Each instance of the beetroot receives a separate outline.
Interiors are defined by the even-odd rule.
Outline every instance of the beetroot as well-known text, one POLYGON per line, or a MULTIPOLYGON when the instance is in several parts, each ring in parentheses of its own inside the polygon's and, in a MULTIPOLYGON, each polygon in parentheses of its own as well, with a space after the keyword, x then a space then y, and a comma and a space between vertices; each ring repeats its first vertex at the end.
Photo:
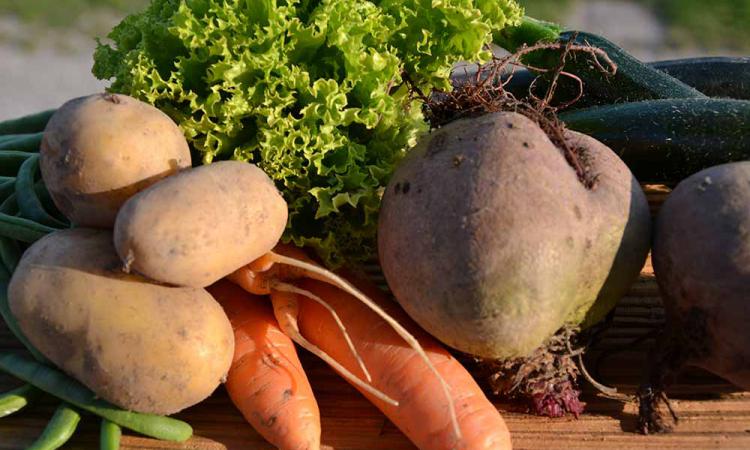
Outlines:
POLYGON ((693 366, 702 368, 720 376, 743 389, 750 389, 750 261, 750 162, 739 162, 710 168, 693 175, 680 183, 668 198, 659 214, 655 231, 653 253, 654 270, 661 290, 668 319, 667 327, 658 349, 653 356, 652 371, 640 392, 641 404, 640 431, 645 433, 668 431, 672 425, 658 412, 665 399, 664 390, 683 366, 693 366))
POLYGON ((578 174, 563 150, 533 119, 514 112, 496 112, 476 117, 456 120, 432 132, 417 145, 395 171, 383 198, 378 235, 380 262, 387 281, 398 302, 418 324, 446 344, 462 352, 496 362, 500 372, 515 380, 515 373, 524 373, 524 380, 507 383, 509 387, 523 386, 520 393, 531 398, 532 409, 547 415, 560 415, 563 411, 580 412, 565 359, 567 339, 560 350, 537 352, 550 346, 553 336, 564 327, 589 327, 604 317, 630 286, 639 273, 649 248, 651 220, 644 192, 623 162, 608 148, 593 138, 559 129, 567 146, 575 152, 577 166, 587 169, 578 174))

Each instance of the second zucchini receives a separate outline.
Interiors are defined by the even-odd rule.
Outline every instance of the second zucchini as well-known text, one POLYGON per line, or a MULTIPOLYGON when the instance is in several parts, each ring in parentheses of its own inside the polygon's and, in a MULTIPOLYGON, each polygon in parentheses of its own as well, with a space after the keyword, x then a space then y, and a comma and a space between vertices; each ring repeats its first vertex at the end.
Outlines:
POLYGON ((587 134, 601 141, 617 152, 640 182, 663 182, 671 184, 707 167, 730 162, 750 159, 750 101, 727 99, 669 99, 646 101, 595 107, 563 113, 559 117, 570 129, 587 134))

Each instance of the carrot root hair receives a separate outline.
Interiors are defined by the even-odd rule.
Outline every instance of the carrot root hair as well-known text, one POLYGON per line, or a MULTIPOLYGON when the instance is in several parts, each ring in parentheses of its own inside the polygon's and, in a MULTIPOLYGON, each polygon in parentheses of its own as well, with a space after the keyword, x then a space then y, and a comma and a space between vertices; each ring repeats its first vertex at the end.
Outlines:
POLYGON ((330 305, 318 296, 310 292, 287 283, 279 282, 275 282, 273 288, 279 291, 302 295, 320 304, 331 314, 342 333, 349 348, 352 354, 355 358, 368 383, 372 383, 372 378, 364 363, 364 362, 354 346, 353 342, 338 314, 330 305))
MULTIPOLYGON (((363 389, 380 400, 397 407, 399 403, 381 391, 368 384, 356 376, 321 349, 306 339, 300 332, 297 320, 299 308, 296 297, 292 296, 285 298, 285 303, 282 304, 279 295, 271 295, 274 312, 280 327, 291 339, 304 348, 327 363, 340 373, 345 378, 354 384, 363 389)), ((294 295, 305 295, 295 292, 288 292, 294 295)), ((277 289, 278 292, 284 292, 283 290, 277 289)))
POLYGON ((356 298, 371 309, 390 325, 394 331, 414 349, 440 383, 445 397, 447 401, 451 420, 454 431, 458 440, 462 439, 454 402, 450 392, 450 387, 432 363, 424 350, 414 336, 410 333, 377 304, 349 282, 334 273, 314 264, 294 258, 285 256, 274 252, 269 252, 265 257, 274 262, 299 268, 310 278, 333 285, 356 298))

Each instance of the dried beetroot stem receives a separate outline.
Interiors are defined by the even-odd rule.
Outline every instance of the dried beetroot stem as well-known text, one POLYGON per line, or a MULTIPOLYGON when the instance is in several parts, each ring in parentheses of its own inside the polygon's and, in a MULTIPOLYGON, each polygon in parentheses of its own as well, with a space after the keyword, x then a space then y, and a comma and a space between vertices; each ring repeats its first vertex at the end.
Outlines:
POLYGON ((637 400, 639 407, 639 411, 637 429, 638 432, 645 435, 659 433, 670 433, 679 420, 664 390, 647 385, 640 386, 637 396, 637 400), (664 413, 664 409, 668 409, 669 417, 664 413))
POLYGON ((551 417, 561 417, 568 413, 573 414, 576 418, 583 412, 585 404, 579 400, 580 391, 577 385, 578 368, 574 359, 582 350, 572 352, 570 343, 575 337, 577 329, 563 328, 545 344, 528 357, 505 360, 485 360, 475 359, 479 366, 481 376, 486 379, 493 393, 505 399, 518 401, 524 404, 529 412, 539 415, 551 417))
POLYGON ((641 384, 636 395, 638 406, 638 414, 637 431, 642 434, 667 433, 671 432, 679 420, 666 394, 665 390, 672 382, 684 361, 679 351, 674 346, 670 337, 665 345, 657 345, 649 354, 649 363, 645 382, 641 384))
POLYGON ((499 58, 495 57, 488 63, 479 67, 474 79, 456 86, 451 92, 436 92, 429 98, 416 88, 406 73, 403 78, 410 87, 412 94, 425 102, 426 115, 432 127, 436 128, 461 118, 474 117, 493 112, 508 111, 520 113, 536 122, 561 151, 581 182, 589 189, 595 189, 598 179, 597 175, 591 173, 584 149, 572 147, 566 138, 565 126, 555 117, 557 110, 571 105, 583 96, 583 82, 574 74, 564 71, 565 63, 571 53, 585 53, 589 55, 595 67, 603 73, 614 76, 618 67, 603 50, 586 45, 574 44, 572 39, 566 43, 541 43, 528 47, 523 47, 513 54, 499 58), (541 98, 533 93, 538 77, 530 86, 530 101, 518 100, 503 87, 512 77, 516 67, 524 67, 542 74, 552 73, 552 81, 545 95, 541 98), (521 62, 524 55, 541 50, 556 50, 561 52, 558 65, 553 69, 545 69, 526 65, 521 62), (551 105, 561 75, 576 80, 579 86, 579 93, 573 100, 557 107, 551 105), (497 81, 510 65, 511 71, 504 82, 497 81))
POLYGON ((678 422, 678 417, 666 394, 666 389, 673 384, 680 371, 692 361, 703 360, 710 355, 708 320, 706 313, 702 309, 694 307, 678 318, 672 317, 666 328, 649 354, 649 363, 644 383, 640 386, 637 396, 639 406, 638 431, 643 434, 660 433, 669 433, 678 422))

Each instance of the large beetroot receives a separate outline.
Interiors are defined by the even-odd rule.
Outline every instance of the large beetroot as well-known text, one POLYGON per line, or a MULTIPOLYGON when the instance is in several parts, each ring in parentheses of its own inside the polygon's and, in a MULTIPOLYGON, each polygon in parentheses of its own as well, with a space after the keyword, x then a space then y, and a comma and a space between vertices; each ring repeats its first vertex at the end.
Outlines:
POLYGON ((667 431, 670 427, 657 412, 656 403, 665 398, 662 391, 681 367, 689 365, 700 367, 720 376, 744 389, 750 389, 750 278, 750 161, 717 166, 702 171, 681 182, 668 198, 659 214, 654 237, 653 260, 655 272, 663 297, 668 319, 667 329, 655 358, 648 384, 641 389, 641 432, 667 431))
POLYGON ((646 199, 637 181, 618 157, 604 145, 588 137, 568 131, 564 135, 568 146, 576 151, 575 165, 535 122, 518 113, 498 112, 475 118, 457 120, 431 133, 398 167, 383 198, 378 238, 380 260, 387 282, 401 305, 421 326, 454 349, 484 358, 504 360, 529 357, 563 327, 586 327, 602 319, 638 275, 648 251, 650 236, 650 217, 646 199))

